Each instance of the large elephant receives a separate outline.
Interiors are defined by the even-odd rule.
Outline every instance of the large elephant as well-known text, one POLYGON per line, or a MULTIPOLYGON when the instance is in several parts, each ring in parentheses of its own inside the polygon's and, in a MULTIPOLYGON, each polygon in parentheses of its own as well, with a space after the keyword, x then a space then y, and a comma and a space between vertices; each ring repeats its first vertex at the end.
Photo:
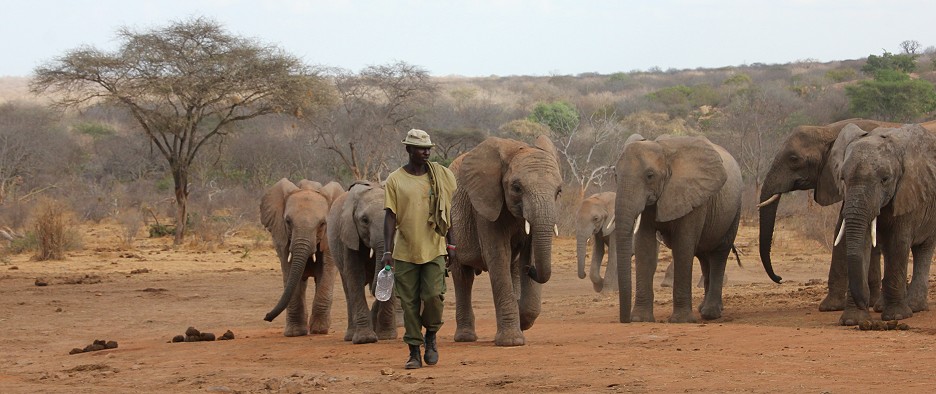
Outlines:
POLYGON ((653 275, 657 267, 658 250, 657 233, 672 251, 674 268, 673 311, 669 322, 696 322, 692 309, 692 270, 693 256, 699 259, 705 280, 705 296, 699 307, 702 319, 717 319, 723 314, 722 289, 727 258, 731 250, 738 229, 741 201, 741 174, 737 163, 727 151, 702 137, 676 137, 662 136, 651 142, 636 134, 628 139, 616 166, 617 191, 615 209, 620 310, 620 322, 653 321, 653 275), (636 280, 633 314, 631 308, 631 259, 632 249, 636 262, 636 280))
POLYGON ((265 321, 271 321, 286 308, 287 318, 284 336, 301 336, 310 333, 327 334, 330 324, 330 314, 336 269, 330 253, 326 238, 326 217, 332 202, 344 192, 339 183, 331 182, 324 186, 317 182, 306 180, 301 180, 297 186, 284 177, 265 192, 260 204, 261 222, 272 235, 273 243, 281 264, 284 288, 278 303, 265 317, 265 321), (315 294, 308 323, 306 323, 305 293, 309 276, 315 280, 315 294))
POLYGON ((585 264, 588 240, 593 240, 592 258, 589 277, 596 292, 617 290, 616 267, 616 251, 615 240, 613 236, 614 226, 614 192, 603 192, 594 194, 584 199, 579 208, 576 219, 576 248, 578 268, 578 277, 583 280, 586 276, 585 269, 585 264), (605 270, 605 277, 601 276, 600 269, 604 257, 606 245, 608 252, 608 263, 605 270))
POLYGON ((474 277, 482 271, 489 271, 497 322, 497 330, 494 341, 498 346, 517 346, 526 343, 522 331, 531 327, 541 310, 541 285, 551 277, 551 258, 552 240, 557 220, 557 200, 562 184, 556 148, 548 138, 541 136, 531 145, 519 141, 490 137, 468 152, 457 158, 450 166, 459 184, 452 202, 452 234, 457 246, 457 257, 451 267, 456 294, 456 313, 457 327, 454 339, 461 342, 477 340, 471 296, 474 277))
POLYGON ((880 128, 869 132, 852 125, 844 128, 832 147, 831 158, 837 189, 843 199, 842 215, 843 223, 836 236, 836 243, 844 243, 849 283, 849 294, 854 302, 848 303, 840 319, 842 325, 854 325, 869 318, 869 288, 865 285, 868 272, 870 249, 876 244, 880 246, 884 264, 882 287, 883 299, 882 320, 897 320, 911 317, 914 312, 928 309, 927 296, 930 265, 936 242, 936 136, 919 125, 905 125, 899 128, 880 128), (914 263, 912 279, 908 289, 906 284, 908 256, 911 251, 914 263))
POLYGON ((330 209, 327 219, 329 226, 327 234, 331 253, 340 274, 347 303, 348 325, 344 339, 355 344, 375 342, 379 339, 393 339, 397 337, 395 321, 395 306, 399 306, 398 297, 393 297, 388 301, 381 302, 375 300, 373 305, 369 310, 363 288, 369 285, 373 293, 375 273, 383 267, 378 263, 385 249, 383 229, 385 213, 385 195, 380 183, 360 181, 354 183, 345 194, 337 198, 330 209))

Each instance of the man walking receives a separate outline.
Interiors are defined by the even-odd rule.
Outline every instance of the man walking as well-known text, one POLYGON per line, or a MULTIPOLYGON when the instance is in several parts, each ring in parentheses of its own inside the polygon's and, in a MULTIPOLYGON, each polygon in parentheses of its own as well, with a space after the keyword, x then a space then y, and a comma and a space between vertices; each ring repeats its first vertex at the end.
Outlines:
POLYGON ((442 317, 445 288, 445 259, 455 257, 455 248, 448 233, 451 223, 450 213, 452 196, 456 187, 455 177, 450 170, 439 164, 428 161, 430 150, 434 145, 425 131, 412 128, 403 141, 409 157, 408 163, 390 174, 385 183, 385 215, 384 232, 387 249, 382 259, 384 265, 389 264, 394 267, 395 279, 394 291, 402 303, 405 332, 403 339, 409 346, 409 358, 405 365, 406 369, 422 368, 422 359, 429 365, 435 365, 438 361, 436 335, 443 323, 442 317), (424 358, 420 358, 420 347, 425 344, 424 358), (422 332, 422 327, 426 328, 425 337, 422 332))

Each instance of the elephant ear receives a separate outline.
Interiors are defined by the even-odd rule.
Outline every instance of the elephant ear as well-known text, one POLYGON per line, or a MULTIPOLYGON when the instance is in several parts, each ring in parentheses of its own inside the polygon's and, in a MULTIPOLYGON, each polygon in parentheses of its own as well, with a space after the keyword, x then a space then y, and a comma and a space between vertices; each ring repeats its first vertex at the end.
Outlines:
POLYGON ((344 193, 343 187, 337 182, 332 181, 325 185, 321 187, 320 191, 326 198, 328 200, 329 206, 340 196, 344 193))
POLYGON ((705 137, 667 137, 656 141, 662 146, 670 172, 669 177, 657 202, 657 221, 664 222, 673 220, 686 215, 693 209, 703 204, 712 196, 721 189, 727 179, 727 175, 721 156, 712 144, 705 137))
POLYGON ((908 125, 896 131, 907 131, 901 136, 905 149, 901 159, 903 166, 903 173, 897 184, 893 203, 894 215, 899 216, 914 212, 919 212, 926 207, 933 205, 933 200, 936 196, 936 152, 936 136, 929 132, 920 125, 908 125))
POLYGON ((283 178, 266 191, 261 200, 260 209, 261 221, 264 226, 272 235, 276 249, 279 251, 284 250, 288 242, 288 235, 285 223, 284 213, 286 204, 286 198, 291 194, 300 189, 288 179, 283 178))
POLYGON ((821 205, 826 206, 842 200, 844 191, 841 188, 841 171, 848 145, 852 142, 868 134, 868 132, 862 129, 857 125, 850 123, 841 130, 823 159, 817 184, 814 194, 815 201, 821 205))
POLYGON ((466 154, 458 167, 457 183, 459 188, 465 188, 468 192, 469 200, 476 211, 485 219, 492 222, 498 219, 502 211, 505 199, 502 181, 504 174, 504 166, 508 158, 520 148, 520 142, 494 137, 489 137, 466 154))
POLYGON ((360 246, 360 238, 357 232, 357 228, 355 224, 354 215, 357 201, 363 193, 373 188, 370 184, 362 183, 355 183, 349 190, 342 205, 341 212, 337 225, 340 239, 343 245, 349 249, 354 250, 359 250, 360 246))
POLYGON ((533 146, 543 150, 551 154, 555 158, 558 164, 559 157, 557 149, 551 140, 547 136, 543 135, 539 135, 534 142, 533 146))

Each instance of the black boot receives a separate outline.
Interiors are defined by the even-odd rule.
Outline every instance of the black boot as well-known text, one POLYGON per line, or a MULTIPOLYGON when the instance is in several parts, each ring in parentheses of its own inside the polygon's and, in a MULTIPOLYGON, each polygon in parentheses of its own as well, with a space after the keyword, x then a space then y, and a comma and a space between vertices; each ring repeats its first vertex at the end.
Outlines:
POLYGON ((425 352, 424 359, 427 365, 435 365, 438 361, 438 357, 439 357, 436 344, 436 331, 427 331, 425 335, 425 352))
POLYGON ((420 345, 411 345, 410 343, 409 347, 410 353, 408 361, 405 364, 405 369, 417 369, 422 367, 422 364, 420 356, 420 345))

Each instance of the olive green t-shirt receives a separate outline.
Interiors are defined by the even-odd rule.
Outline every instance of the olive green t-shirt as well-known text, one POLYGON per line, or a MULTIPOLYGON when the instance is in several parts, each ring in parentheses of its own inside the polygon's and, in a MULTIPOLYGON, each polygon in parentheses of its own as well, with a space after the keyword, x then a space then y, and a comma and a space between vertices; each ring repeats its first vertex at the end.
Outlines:
POLYGON ((417 176, 408 173, 402 167, 389 174, 385 184, 385 207, 395 213, 397 223, 392 256, 395 260, 399 260, 417 264, 422 264, 432 260, 441 255, 445 254, 445 239, 435 232, 429 220, 430 210, 429 201, 430 183, 428 174, 417 176))

